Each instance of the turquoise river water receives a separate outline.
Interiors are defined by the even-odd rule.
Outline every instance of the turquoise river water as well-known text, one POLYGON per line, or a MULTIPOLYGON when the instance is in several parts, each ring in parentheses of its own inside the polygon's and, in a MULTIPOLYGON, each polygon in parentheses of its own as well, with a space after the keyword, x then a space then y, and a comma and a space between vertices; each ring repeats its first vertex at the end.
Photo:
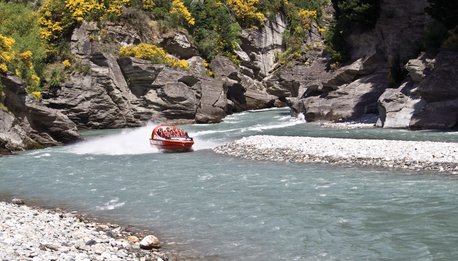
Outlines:
POLYGON ((211 125, 191 125, 183 126, 196 140, 195 151, 188 153, 161 153, 150 147, 148 137, 154 125, 133 129, 85 132, 86 141, 72 145, 25 152, 18 155, 0 157, 0 194, 33 200, 44 206, 64 207, 123 224, 149 228, 165 242, 164 249, 172 249, 189 259, 202 260, 456 260, 458 256, 458 177, 428 172, 417 172, 353 166, 331 166, 323 164, 300 164, 250 161, 214 154, 210 148, 228 141, 245 136, 261 134, 408 140, 425 140, 458 142, 458 132, 413 132, 397 130, 369 129, 341 130, 325 128, 290 118, 286 109, 245 112, 227 117, 223 123, 211 125))

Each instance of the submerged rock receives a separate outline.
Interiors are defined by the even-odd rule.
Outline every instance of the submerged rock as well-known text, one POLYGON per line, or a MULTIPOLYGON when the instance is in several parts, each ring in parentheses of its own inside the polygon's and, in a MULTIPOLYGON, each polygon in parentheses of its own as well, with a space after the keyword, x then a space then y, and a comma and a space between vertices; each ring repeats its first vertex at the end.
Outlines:
POLYGON ((21 199, 19 198, 13 198, 11 201, 11 203, 18 205, 22 205, 26 203, 21 199))

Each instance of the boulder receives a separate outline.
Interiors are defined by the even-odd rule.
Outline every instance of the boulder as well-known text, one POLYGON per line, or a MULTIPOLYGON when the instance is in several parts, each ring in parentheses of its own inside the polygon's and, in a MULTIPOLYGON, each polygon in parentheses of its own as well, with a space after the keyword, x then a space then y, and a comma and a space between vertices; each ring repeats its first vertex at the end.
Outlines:
POLYGON ((155 111, 153 118, 159 120, 165 119, 172 120, 185 120, 194 121, 195 116, 197 109, 197 100, 193 91, 186 85, 180 82, 171 82, 165 84, 160 88, 156 90, 152 90, 145 95, 144 99, 155 111))
POLYGON ((325 120, 336 121, 345 121, 359 118, 365 114, 376 113, 377 109, 377 100, 387 87, 387 80, 386 73, 382 72, 366 76, 365 76, 347 85, 340 86, 337 90, 329 92, 320 96, 312 96, 298 100, 297 102, 302 103, 302 105, 292 104, 296 108, 303 109, 303 111, 297 111, 303 113, 307 121, 325 120))
POLYGON ((166 66, 161 64, 154 64, 150 61, 135 58, 131 57, 122 57, 118 59, 118 63, 122 72, 122 74, 129 84, 128 85, 131 92, 138 98, 143 96, 153 88, 152 84, 156 79, 159 74, 166 66))
POLYGON ((439 129, 443 130, 452 129, 456 129, 458 126, 458 99, 453 99, 451 100, 442 101, 434 102, 428 102, 418 109, 415 112, 411 119, 410 128, 415 129, 439 129))
POLYGON ((22 128, 19 121, 13 114, 7 111, 0 110, 0 154, 10 154, 11 152, 24 150, 28 148, 37 147, 40 145, 28 137, 27 131, 22 128))
MULTIPOLYGON (((180 69, 175 69, 165 65, 156 65, 149 61, 128 57, 118 59, 121 69, 131 91, 135 94, 140 104, 142 113, 148 114, 149 119, 160 121, 165 121, 169 120, 187 122, 194 121, 199 100, 202 94, 200 82, 199 78, 192 75, 191 71, 180 69)), ((142 119, 147 117, 138 117, 142 119)))
POLYGON ((19 198, 13 198, 11 201, 12 204, 20 205, 24 205, 25 204, 24 200, 23 200, 19 198))
POLYGON ((247 76, 241 73, 235 64, 229 59, 227 57, 219 56, 214 59, 210 64, 210 67, 213 71, 216 79, 221 79, 223 83, 223 88, 225 92, 226 96, 229 101, 227 108, 228 112, 237 112, 249 109, 260 109, 273 106, 277 97, 267 93, 266 89, 262 83, 247 76))
POLYGON ((412 116, 414 115, 415 111, 424 106, 425 101, 419 98, 421 97, 412 97, 411 90, 415 87, 415 83, 407 82, 397 89, 388 89, 379 97, 378 104, 379 120, 377 124, 378 126, 386 128, 410 128, 412 116))
POLYGON ((174 32, 176 33, 171 33, 164 35, 162 40, 159 45, 169 53, 181 59, 188 59, 199 54, 197 48, 189 41, 188 37, 184 34, 179 32, 174 32))
POLYGON ((160 248, 160 241, 156 236, 152 235, 149 235, 145 237, 140 241, 140 247, 141 249, 150 250, 154 248, 160 248))
POLYGON ((226 115, 228 101, 227 103, 226 92, 224 89, 222 81, 220 80, 209 78, 201 81, 202 95, 200 100, 200 104, 196 114, 196 123, 215 123, 220 122, 226 115))
POLYGON ((332 74, 327 68, 328 59, 317 57, 309 57, 309 64, 290 63, 282 67, 276 71, 270 76, 264 79, 263 82, 265 84, 267 93, 278 97, 282 99, 289 97, 296 97, 300 98, 310 96, 314 96, 319 95, 330 90, 329 88, 325 87, 325 83, 330 81, 332 74))
POLYGON ((200 80, 196 85, 200 87, 201 93, 196 114, 195 121, 198 123, 216 123, 221 121, 226 115, 228 100, 227 102, 226 91, 223 85, 223 81, 219 78, 213 78, 208 75, 207 69, 204 64, 204 60, 200 57, 195 56, 187 60, 188 64, 190 65, 189 69, 191 74, 200 80))
POLYGON ((408 74, 411 80, 415 82, 420 82, 425 76, 424 72, 426 68, 426 66, 424 62, 422 60, 418 59, 412 59, 408 61, 405 67, 405 68, 408 72, 408 74))
POLYGON ((443 50, 437 55, 434 67, 420 83, 416 92, 424 99, 428 102, 434 102, 452 100, 458 98, 458 52, 454 51, 447 51, 443 50))

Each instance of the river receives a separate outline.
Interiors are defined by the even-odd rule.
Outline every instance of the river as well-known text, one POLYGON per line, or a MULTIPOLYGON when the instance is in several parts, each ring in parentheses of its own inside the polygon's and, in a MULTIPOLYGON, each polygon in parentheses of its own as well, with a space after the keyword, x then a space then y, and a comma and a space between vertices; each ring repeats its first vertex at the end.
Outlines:
POLYGON ((92 131, 85 132, 86 141, 72 145, 25 152, 18 155, 0 157, 0 194, 20 197, 43 206, 64 207, 123 224, 150 228, 166 243, 164 248, 176 250, 179 254, 197 260, 455 260, 458 255, 458 177, 435 173, 352 166, 331 166, 323 164, 301 164, 251 161, 217 155, 211 151, 212 147, 234 139, 255 134, 411 140, 424 140, 458 142, 458 132, 444 132, 365 129, 340 130, 327 128, 290 118, 287 108, 246 112, 229 116, 220 124, 182 126, 196 139, 195 150, 189 153, 162 153, 150 147, 148 140, 153 124, 135 129, 92 131))

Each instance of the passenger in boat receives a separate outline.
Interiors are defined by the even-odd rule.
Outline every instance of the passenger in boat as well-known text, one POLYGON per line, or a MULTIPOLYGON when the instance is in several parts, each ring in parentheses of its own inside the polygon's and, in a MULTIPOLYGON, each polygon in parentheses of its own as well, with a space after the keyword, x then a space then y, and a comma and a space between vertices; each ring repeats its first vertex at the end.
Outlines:
POLYGON ((191 140, 192 142, 193 138, 189 137, 188 133, 186 132, 184 132, 184 136, 187 140, 191 140))
POLYGON ((171 129, 167 127, 165 131, 164 132, 164 136, 166 139, 170 139, 171 134, 170 130, 171 129))
POLYGON ((161 130, 163 129, 158 129, 157 134, 159 135, 157 136, 163 137, 164 135, 163 131, 161 130))

